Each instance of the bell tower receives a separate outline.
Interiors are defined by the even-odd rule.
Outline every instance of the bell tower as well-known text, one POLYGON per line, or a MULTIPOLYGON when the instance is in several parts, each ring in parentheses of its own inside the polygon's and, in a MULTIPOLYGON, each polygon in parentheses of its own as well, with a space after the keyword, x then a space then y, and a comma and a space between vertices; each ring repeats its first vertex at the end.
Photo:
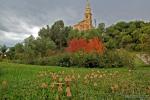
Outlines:
POLYGON ((87 23, 85 24, 87 24, 87 28, 90 29, 93 27, 92 24, 92 16, 90 4, 89 0, 87 0, 86 4, 85 15, 85 19, 87 23))
POLYGON ((92 21, 92 16, 90 4, 89 0, 86 0, 86 6, 83 20, 79 22, 79 23, 74 25, 73 28, 79 30, 80 31, 84 31, 91 30, 93 28, 92 21))

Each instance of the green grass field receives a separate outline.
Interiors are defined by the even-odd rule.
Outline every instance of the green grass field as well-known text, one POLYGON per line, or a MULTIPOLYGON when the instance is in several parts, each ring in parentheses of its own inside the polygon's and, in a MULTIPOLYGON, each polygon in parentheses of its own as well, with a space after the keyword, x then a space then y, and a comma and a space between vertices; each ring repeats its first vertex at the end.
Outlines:
POLYGON ((98 69, 76 68, 65 68, 53 66, 44 66, 28 65, 16 64, 1 62, 0 65, 0 100, 69 100, 123 100, 150 100, 150 66, 145 67, 139 66, 135 68, 136 69, 132 71, 127 68, 120 68, 98 69))

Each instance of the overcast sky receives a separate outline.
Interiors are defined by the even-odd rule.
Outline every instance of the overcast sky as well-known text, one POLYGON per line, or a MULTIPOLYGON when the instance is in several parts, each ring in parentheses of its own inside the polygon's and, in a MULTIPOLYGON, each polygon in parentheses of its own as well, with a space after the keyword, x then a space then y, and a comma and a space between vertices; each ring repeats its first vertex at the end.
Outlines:
MULTIPOLYGON (((11 46, 18 42, 22 41, 27 37, 32 34, 33 36, 37 37, 37 34, 40 28, 46 25, 52 25, 56 20, 60 20, 60 19, 64 20, 65 24, 68 25, 72 25, 82 20, 85 8, 85 6, 86 0, 0 0, 0 45, 5 44, 9 46, 11 46)), ((90 0, 91 6, 92 7, 93 19, 97 19, 97 23, 104 22, 107 26, 115 23, 119 21, 123 21, 140 20, 150 21, 150 0, 90 0)))

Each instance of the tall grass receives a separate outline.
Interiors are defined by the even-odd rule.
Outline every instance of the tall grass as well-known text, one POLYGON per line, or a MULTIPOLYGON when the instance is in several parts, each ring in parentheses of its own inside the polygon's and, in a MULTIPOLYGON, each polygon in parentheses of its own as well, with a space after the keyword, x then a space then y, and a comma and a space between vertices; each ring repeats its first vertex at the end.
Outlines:
POLYGON ((37 66, 16 64, 6 63, 0 63, 0 68, 2 72, 0 76, 0 99, 17 100, 56 100, 54 99, 61 100, 71 99, 74 100, 99 100, 104 99, 108 100, 113 99, 113 100, 132 99, 142 99, 146 100, 150 98, 150 72, 149 74, 150 69, 148 67, 146 68, 141 68, 137 67, 136 70, 128 70, 128 68, 117 68, 103 69, 99 69, 93 68, 95 69, 77 68, 64 68, 53 66, 37 66))

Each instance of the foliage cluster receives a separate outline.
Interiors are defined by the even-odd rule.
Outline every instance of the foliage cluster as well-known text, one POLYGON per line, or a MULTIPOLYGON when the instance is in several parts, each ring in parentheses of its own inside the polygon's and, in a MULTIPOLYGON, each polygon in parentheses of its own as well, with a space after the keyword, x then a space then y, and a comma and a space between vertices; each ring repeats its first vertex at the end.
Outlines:
POLYGON ((76 66, 90 68, 111 68, 120 67, 124 67, 128 66, 131 69, 135 68, 134 67, 134 63, 133 65, 134 60, 134 56, 130 55, 127 51, 121 50, 114 50, 112 51, 107 51, 102 54, 94 53, 87 53, 80 51, 75 53, 63 54, 65 55, 61 56, 61 60, 59 62, 60 66, 67 67, 72 66, 76 66))
POLYGON ((67 46, 67 37, 71 28, 69 27, 65 27, 63 21, 60 20, 60 21, 55 22, 51 27, 51 29, 47 24, 47 27, 43 27, 39 32, 39 36, 36 38, 35 39, 32 35, 27 38, 21 43, 16 44, 14 47, 9 48, 9 52, 7 54, 7 58, 13 60, 22 60, 24 62, 32 64, 34 63, 34 59, 38 59, 37 58, 41 59, 41 58, 45 59, 45 58, 55 54, 55 52, 60 51, 67 46))
POLYGON ((128 50, 139 51, 149 51, 150 49, 148 45, 149 41, 150 33, 150 24, 149 22, 137 21, 126 22, 122 21, 123 22, 119 22, 116 24, 106 28, 105 32, 102 35, 103 41, 104 41, 107 48, 112 49, 120 48, 124 48, 128 50))
POLYGON ((56 66, 69 67, 73 66, 91 68, 109 68, 124 67, 128 67, 130 69, 134 69, 134 56, 130 55, 127 51, 123 50, 108 50, 103 53, 104 54, 99 54, 95 52, 89 53, 85 53, 87 52, 80 51, 73 53, 64 53, 55 55, 48 57, 40 58, 36 58, 27 60, 27 59, 19 60, 15 60, 12 62, 19 63, 29 64, 36 65, 41 65, 56 66))
MULTIPOLYGON (((108 62, 107 66, 111 66, 111 67, 115 66, 119 66, 126 65, 126 64, 118 64, 119 62, 121 63, 125 61, 120 61, 120 57, 117 56, 121 56, 123 55, 118 55, 118 51, 117 53, 113 52, 109 52, 109 53, 106 52, 98 58, 89 56, 90 54, 95 55, 93 52, 101 53, 104 52, 104 46, 107 51, 108 51, 120 49, 122 50, 122 48, 128 50, 138 51, 149 52, 150 50, 150 23, 148 22, 139 21, 123 22, 119 22, 106 28, 104 23, 100 23, 97 27, 88 31, 81 31, 75 30, 70 27, 65 26, 63 21, 59 20, 54 23, 51 27, 48 25, 45 27, 41 28, 41 29, 38 33, 39 36, 35 39, 32 35, 24 40, 22 43, 17 43, 14 47, 10 47, 9 49, 4 45, 5 46, 0 46, 0 59, 4 59, 6 58, 15 61, 19 63, 38 64, 43 65, 58 65, 58 63, 61 57, 56 57, 59 56, 58 52, 62 52, 63 53, 66 49, 68 52, 75 53, 80 51, 84 51, 85 53, 89 53, 85 61, 84 62, 91 62, 95 63, 91 66, 102 66, 107 64, 108 62), (101 59, 103 60, 99 62, 104 62, 104 64, 100 63, 96 63, 101 59), (116 63, 108 65, 112 62, 116 63), (4 56, 7 55, 7 57, 4 56), (116 62, 115 61, 112 60, 116 60, 116 62)), ((87 66, 91 64, 84 64, 80 62, 74 60, 73 64, 69 62, 69 65, 74 65, 87 66)), ((61 63, 64 59, 65 62, 70 61, 68 58, 63 59, 63 57, 61 63)), ((131 62, 125 60, 127 64, 131 62)), ((82 58, 78 58, 78 59, 82 61, 82 58)), ((76 55, 72 57, 75 59, 76 55)), ((121 57, 122 60, 125 57, 121 57)), ((126 59, 129 58, 128 56, 126 59)), ((64 65, 63 63, 60 64, 64 65)), ((76 54, 71 54, 74 55, 76 54)))
POLYGON ((101 53, 101 55, 104 51, 104 47, 105 48, 103 44, 98 38, 99 37, 94 37, 94 38, 87 40, 81 38, 79 39, 73 39, 69 41, 68 46, 66 49, 68 52, 73 52, 71 53, 76 52, 81 51, 81 50, 88 53, 96 52, 97 53, 101 53))
POLYGON ((7 49, 6 45, 2 45, 4 46, 0 46, 0 61, 4 58, 6 57, 6 52, 8 48, 7 49))

